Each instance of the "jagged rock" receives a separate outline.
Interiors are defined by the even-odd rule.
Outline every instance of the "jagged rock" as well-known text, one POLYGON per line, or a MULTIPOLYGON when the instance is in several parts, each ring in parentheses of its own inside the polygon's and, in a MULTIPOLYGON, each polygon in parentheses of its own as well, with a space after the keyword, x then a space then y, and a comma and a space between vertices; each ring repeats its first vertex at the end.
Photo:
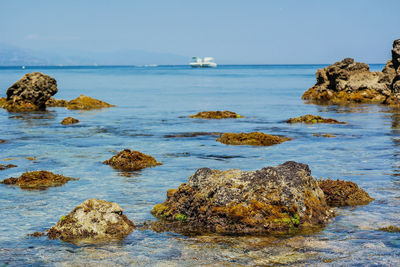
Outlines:
POLYGON ((78 206, 66 216, 62 216, 58 222, 48 230, 47 236, 51 239, 59 239, 70 242, 89 240, 105 241, 118 240, 123 238, 130 234, 135 229, 135 225, 123 214, 123 210, 117 203, 96 199, 88 199, 78 206))
POLYGON ((52 97, 50 99, 46 101, 46 107, 66 107, 68 103, 68 101, 66 100, 60 99, 56 99, 52 97))
POLYGON ((281 143, 292 139, 291 138, 271 135, 260 132, 251 132, 249 133, 224 133, 221 137, 215 140, 222 143, 230 145, 244 145, 265 146, 269 146, 281 143))
POLYGON ((392 233, 400 233, 400 228, 399 226, 395 226, 391 225, 390 226, 379 228, 378 230, 387 232, 392 233))
POLYGON ((163 164, 157 161, 154 157, 145 154, 138 151, 132 151, 129 149, 125 149, 119 153, 102 163, 112 166, 113 168, 125 171, 134 171, 143 169, 148 167, 152 167, 163 164))
POLYGON ((57 84, 55 79, 47 75, 37 72, 35 72, 26 74, 18 81, 11 86, 7 91, 7 102, 2 106, 9 111, 21 111, 44 110, 46 107, 45 103, 51 96, 57 93, 57 84))
POLYGON ((67 117, 63 119, 61 123, 61 124, 66 125, 74 124, 79 123, 79 120, 71 117, 67 117))
POLYGON ((333 180, 327 179, 329 180, 320 180, 319 185, 325 195, 327 204, 330 206, 335 207, 355 205, 365 205, 369 203, 375 199, 370 197, 368 193, 363 190, 364 189, 359 188, 357 184, 350 181, 337 180, 333 180))
POLYGON ((345 124, 345 122, 341 122, 335 119, 327 118, 322 118, 321 116, 317 116, 309 114, 299 117, 295 118, 291 118, 286 121, 288 123, 301 123, 312 124, 319 123, 338 124, 345 124))
POLYGON ((11 164, 6 165, 0 164, 0 170, 3 170, 11 168, 17 167, 17 165, 11 164))
POLYGON ((0 100, 0 108, 5 108, 5 103, 6 105, 7 99, 5 97, 1 97, 0 100))
POLYGON ((190 114, 190 118, 210 119, 216 119, 235 118, 240 118, 244 117, 234 112, 228 111, 203 111, 191 116, 190 114))
POLYGON ((78 180, 78 179, 55 174, 51 172, 47 171, 33 171, 24 173, 18 178, 11 177, 2 181, 1 183, 9 185, 16 185, 23 189, 45 189, 49 187, 60 186, 66 183, 71 180, 78 180))
POLYGON ((308 229, 325 224, 334 214, 326 203, 324 194, 318 185, 318 181, 312 177, 308 165, 290 161, 275 167, 268 167, 255 171, 241 171, 236 169, 223 171, 206 168, 199 169, 189 178, 187 183, 180 185, 178 189, 170 189, 167 193, 167 198, 165 202, 154 206, 151 213, 161 220, 153 224, 153 229, 160 231, 164 230, 185 233, 193 233, 214 232, 224 234, 252 234, 275 233, 291 233, 304 229, 308 229))
POLYGON ((95 99, 84 95, 80 95, 80 96, 73 100, 69 101, 66 107, 71 110, 82 110, 99 109, 103 108, 114 107, 114 105, 109 104, 100 100, 95 99))

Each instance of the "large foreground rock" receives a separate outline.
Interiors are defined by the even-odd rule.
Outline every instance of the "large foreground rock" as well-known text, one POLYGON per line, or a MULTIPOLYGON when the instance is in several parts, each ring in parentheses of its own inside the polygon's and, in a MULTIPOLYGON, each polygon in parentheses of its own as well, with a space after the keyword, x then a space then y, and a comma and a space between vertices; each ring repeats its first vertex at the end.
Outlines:
POLYGON ((93 240, 106 241, 122 239, 129 234, 135 229, 135 225, 123 214, 123 210, 117 203, 96 199, 88 199, 78 206, 66 216, 62 216, 60 220, 48 230, 47 236, 52 239, 60 239, 64 241, 79 241, 87 239, 93 240))
POLYGON ((23 189, 45 189, 49 187, 60 186, 66 183, 71 180, 78 180, 78 179, 52 173, 48 171, 33 171, 24 173, 18 178, 11 177, 2 181, 1 183, 9 185, 16 185, 23 189))
POLYGON ((391 105, 396 105, 400 104, 400 47, 400 39, 393 41, 392 59, 387 62, 384 68, 381 72, 370 72, 368 64, 356 62, 351 58, 347 58, 323 69, 319 69, 316 74, 317 83, 303 94, 302 98, 306 100, 311 100, 318 103, 343 104, 344 103, 381 103, 391 105))
POLYGON ((334 214, 326 203, 324 193, 320 188, 316 179, 311 176, 311 171, 307 165, 290 161, 275 167, 266 167, 257 171, 241 171, 236 169, 224 171, 203 168, 198 170, 189 178, 188 182, 183 184, 177 189, 172 189, 167 192, 167 198, 165 202, 154 206, 152 214, 161 220, 154 225, 156 230, 168 230, 186 233, 192 233, 213 232, 225 234, 243 234, 288 233, 324 225, 334 214))
POLYGON ((19 111, 42 110, 46 108, 46 103, 50 98, 52 96, 57 93, 57 84, 55 79, 47 75, 45 75, 39 72, 34 72, 26 74, 18 81, 11 86, 7 91, 7 103, 3 105, 8 111, 19 111))

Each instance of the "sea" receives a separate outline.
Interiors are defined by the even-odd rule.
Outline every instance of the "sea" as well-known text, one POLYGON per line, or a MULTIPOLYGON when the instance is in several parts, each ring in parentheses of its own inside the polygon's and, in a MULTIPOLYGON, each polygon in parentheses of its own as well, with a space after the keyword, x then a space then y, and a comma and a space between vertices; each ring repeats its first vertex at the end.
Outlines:
MULTIPOLYGON (((188 66, 138 66, 20 67, 0 67, 0 96, 6 96, 6 90, 26 73, 38 71, 57 79, 58 91, 54 98, 70 100, 82 94, 108 102, 116 107, 91 111, 79 111, 62 108, 48 108, 46 112, 11 113, 0 108, 0 139, 5 140, 0 146, 0 164, 14 164, 18 167, 0 171, 0 178, 17 177, 27 171, 44 170, 80 179, 48 190, 23 190, 18 187, 0 184, 0 266, 252 266, 288 265, 293 266, 400 266, 400 234, 384 232, 377 229, 391 225, 400 226, 400 111, 381 105, 315 105, 301 100, 302 93, 315 84, 315 72, 326 65, 224 65, 209 69, 193 69, 188 66), (149 213, 154 205, 166 200, 166 191, 183 183, 199 168, 255 170, 268 166, 275 166, 288 161, 307 163, 316 179, 341 179, 355 182, 375 199, 371 204, 363 206, 336 208, 337 216, 319 232, 289 236, 222 236, 216 235, 186 236, 170 232, 157 233, 150 230, 136 230, 123 240, 104 244, 75 244, 49 239, 45 236, 37 238, 27 236, 27 234, 48 229, 82 202, 92 197, 119 203, 127 216, 138 226, 149 220, 157 220, 149 213), (268 147, 232 146, 219 143, 213 135, 190 136, 195 132, 250 132, 254 131, 290 137, 291 141, 268 147), (137 150, 155 157, 162 165, 136 172, 121 172, 101 163, 124 149, 137 150), (307 114, 312 114, 347 122, 347 124, 286 124, 285 120, 307 114), (237 119, 207 120, 188 118, 192 114, 210 110, 231 110, 245 117, 237 119), (66 126, 60 124, 61 120, 69 115, 80 120, 78 124, 66 126), (332 139, 313 135, 326 133, 333 134, 332 139), (172 137, 185 134, 189 137, 172 137)), ((372 70, 381 70, 384 65, 370 65, 372 70)))

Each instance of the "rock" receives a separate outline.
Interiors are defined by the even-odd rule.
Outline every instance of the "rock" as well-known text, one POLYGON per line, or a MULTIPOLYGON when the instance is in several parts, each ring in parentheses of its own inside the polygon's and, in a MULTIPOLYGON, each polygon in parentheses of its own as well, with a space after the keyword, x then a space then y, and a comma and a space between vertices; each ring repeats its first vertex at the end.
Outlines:
POLYGON ((114 107, 114 105, 109 104, 100 100, 95 99, 84 95, 80 95, 80 96, 73 100, 69 101, 66 107, 71 110, 82 110, 99 109, 103 108, 114 107))
POLYGON ((45 235, 45 233, 41 232, 35 232, 31 234, 29 234, 27 235, 33 237, 37 238, 45 235))
POLYGON ((62 216, 58 222, 48 230, 47 236, 51 239, 59 239, 70 242, 81 241, 87 239, 102 241, 118 240, 123 238, 130 234, 135 229, 135 225, 123 214, 123 210, 117 203, 96 199, 88 199, 78 206, 66 216, 62 216))
POLYGON ((63 119, 61 123, 61 124, 66 125, 75 124, 79 122, 79 120, 71 117, 67 117, 63 119))
POLYGON ((5 108, 5 107, 7 100, 5 97, 1 97, 0 100, 0 108, 5 108))
POLYGON ((383 231, 393 233, 400 233, 400 227, 391 225, 390 226, 379 228, 380 231, 383 231))
POLYGON ((26 74, 18 81, 11 86, 7 91, 7 103, 3 105, 8 111, 20 111, 43 110, 46 108, 45 102, 53 95, 57 93, 57 84, 55 79, 47 75, 37 72, 36 72, 26 74))
POLYGON ((291 118, 286 121, 288 123, 302 123, 311 124, 320 123, 339 124, 345 124, 345 122, 341 122, 335 119, 327 118, 322 118, 321 116, 317 116, 309 114, 299 117, 295 118, 291 118))
POLYGON ((230 145, 244 145, 265 146, 269 146, 282 143, 286 141, 291 140, 291 138, 271 135, 260 132, 251 132, 249 133, 224 133, 221 137, 215 140, 222 143, 230 145))
POLYGON ((234 112, 228 111, 203 111, 191 116, 190 114, 190 118, 210 119, 216 119, 235 118, 240 118, 244 117, 234 112))
POLYGON ((350 181, 337 180, 333 180, 327 179, 329 180, 320 180, 319 185, 325 195, 327 204, 333 207, 349 206, 360 205, 365 205, 370 203, 374 199, 369 196, 369 194, 360 188, 359 188, 357 184, 350 181))
POLYGON ((324 134, 321 134, 315 133, 312 135, 316 137, 320 137, 323 136, 321 137, 331 138, 336 137, 336 135, 328 133, 324 134))
POLYGON ((172 231, 184 233, 197 233, 212 232, 224 234, 252 234, 275 233, 292 233, 300 230, 324 225, 334 214, 327 205, 323 191, 319 188, 317 180, 311 176, 311 172, 308 165, 290 161, 275 167, 268 167, 255 171, 241 171, 236 169, 223 171, 204 168, 198 170, 184 183, 177 188, 168 190, 166 202, 154 206, 151 213, 161 220, 153 224, 153 229, 160 231, 172 231))
POLYGON ((0 144, 5 142, 5 140, 1 140, 0 138, 0 144))
POLYGON ((68 101, 61 99, 56 99, 52 97, 50 99, 46 101, 46 107, 66 107, 68 103, 68 101))
POLYGON ((398 39, 393 42, 393 48, 391 52, 392 52, 392 59, 393 65, 396 70, 400 67, 400 39, 398 39))
POLYGON ((186 138, 190 138, 200 136, 219 136, 223 133, 217 132, 184 132, 186 133, 181 133, 166 135, 163 136, 166 138, 179 138, 181 137, 186 138))
POLYGON ((148 167, 152 167, 163 164, 156 161, 157 160, 153 157, 137 151, 132 151, 129 149, 125 149, 118 154, 103 162, 103 164, 107 164, 111 166, 116 169, 119 169, 125 171, 134 171, 143 169, 148 167))
POLYGON ((3 180, 1 183, 9 185, 16 185, 23 189, 45 189, 49 187, 60 186, 66 183, 71 180, 78 180, 78 179, 55 174, 51 172, 45 171, 34 171, 30 172, 23 173, 19 178, 13 178, 13 177, 3 180))
POLYGON ((6 165, 0 164, 0 170, 3 170, 11 168, 17 167, 17 165, 11 164, 6 165))

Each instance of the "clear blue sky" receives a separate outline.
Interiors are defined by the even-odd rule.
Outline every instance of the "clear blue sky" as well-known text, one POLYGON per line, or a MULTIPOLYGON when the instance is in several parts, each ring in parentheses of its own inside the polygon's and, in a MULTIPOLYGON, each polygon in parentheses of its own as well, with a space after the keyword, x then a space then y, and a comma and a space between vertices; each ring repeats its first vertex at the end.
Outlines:
POLYGON ((330 63, 345 57, 353 57, 357 60, 369 63, 381 63, 389 59, 392 40, 400 38, 400 0, 335 0, 331 1, 317 0, 281 0, 277 1, 257 0, 206 0, 198 1, 180 0, 139 1, 117 0, 69 0, 65 1, 49 0, 0 0, 0 43, 16 45, 20 47, 44 50, 73 51, 111 51, 123 49, 134 49, 154 52, 171 53, 190 57, 194 55, 215 57, 218 63, 253 63, 257 64, 288 63, 330 63))

